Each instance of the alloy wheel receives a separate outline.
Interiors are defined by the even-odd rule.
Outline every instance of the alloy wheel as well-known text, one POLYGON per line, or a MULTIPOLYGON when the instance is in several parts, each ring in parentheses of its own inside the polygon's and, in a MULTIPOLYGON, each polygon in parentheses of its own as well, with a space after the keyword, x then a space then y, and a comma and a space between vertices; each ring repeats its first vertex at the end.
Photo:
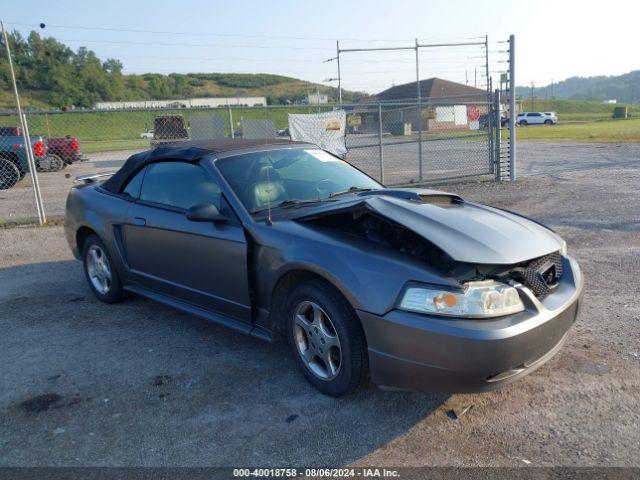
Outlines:
POLYGON ((112 281, 111 270, 108 258, 100 246, 96 245, 91 245, 87 252, 86 260, 88 277, 96 291, 105 296, 110 290, 112 281))
POLYGON ((303 301, 296 307, 294 315, 294 338, 298 353, 306 367, 313 375, 324 381, 329 381, 335 378, 339 373, 342 362, 342 351, 337 332, 330 318, 320 306, 313 302, 303 301))

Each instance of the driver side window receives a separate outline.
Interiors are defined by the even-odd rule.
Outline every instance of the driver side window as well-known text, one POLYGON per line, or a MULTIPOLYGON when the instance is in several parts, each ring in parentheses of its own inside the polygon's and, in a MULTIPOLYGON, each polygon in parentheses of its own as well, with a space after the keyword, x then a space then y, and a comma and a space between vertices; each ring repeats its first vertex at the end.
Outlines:
POLYGON ((161 162, 148 165, 140 191, 140 200, 157 204, 186 210, 195 205, 206 203, 211 203, 221 209, 221 195, 219 187, 209 175, 198 165, 182 162, 161 162))

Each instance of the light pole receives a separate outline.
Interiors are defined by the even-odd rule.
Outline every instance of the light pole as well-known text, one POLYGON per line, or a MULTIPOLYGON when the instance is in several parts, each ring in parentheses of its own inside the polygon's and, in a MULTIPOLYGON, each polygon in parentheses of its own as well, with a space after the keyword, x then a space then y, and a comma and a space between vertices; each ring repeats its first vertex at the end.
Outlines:
POLYGON ((535 111, 535 106, 534 87, 534 83, 532 80, 531 85, 531 110, 534 111, 535 111))

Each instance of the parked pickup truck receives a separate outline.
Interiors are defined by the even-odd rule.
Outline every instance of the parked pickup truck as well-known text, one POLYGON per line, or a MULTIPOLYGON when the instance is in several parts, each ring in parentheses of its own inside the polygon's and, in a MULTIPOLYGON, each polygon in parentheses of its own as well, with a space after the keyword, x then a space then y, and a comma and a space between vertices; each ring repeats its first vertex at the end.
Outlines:
MULTIPOLYGON (((16 185, 26 174, 29 170, 27 156, 21 129, 18 127, 0 127, 0 190, 10 189, 16 185)), ((47 163, 47 146, 42 137, 38 136, 31 136, 30 138, 36 165, 43 165, 47 163)))
POLYGON ((85 161, 86 157, 81 153, 78 139, 68 135, 62 138, 48 138, 47 143, 48 151, 49 155, 55 155, 63 162, 62 167, 69 165, 77 161, 85 161))

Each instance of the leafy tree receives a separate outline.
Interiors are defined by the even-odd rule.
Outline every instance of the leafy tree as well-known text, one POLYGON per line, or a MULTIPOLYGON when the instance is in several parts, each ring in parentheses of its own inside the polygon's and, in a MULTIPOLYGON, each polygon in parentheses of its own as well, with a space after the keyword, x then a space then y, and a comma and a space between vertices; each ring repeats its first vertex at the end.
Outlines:
MULTIPOLYGON (((301 103, 305 98, 308 84, 290 77, 268 74, 210 73, 171 74, 165 75, 150 73, 142 75, 123 75, 123 63, 116 59, 109 58, 103 61, 90 49, 82 46, 75 51, 52 37, 42 37, 34 30, 25 38, 16 30, 8 35, 16 72, 18 87, 22 96, 59 108, 82 107, 92 107, 96 102, 109 101, 185 98, 192 96, 197 92, 197 96, 248 96, 263 95, 268 97, 267 104, 301 103)), ((5 91, 11 91, 10 71, 6 57, 0 53, 0 87, 5 91)), ((320 87, 320 91, 329 95, 331 99, 337 100, 337 88, 320 87)), ((360 94, 344 91, 342 96, 346 102, 356 100, 360 94)))

